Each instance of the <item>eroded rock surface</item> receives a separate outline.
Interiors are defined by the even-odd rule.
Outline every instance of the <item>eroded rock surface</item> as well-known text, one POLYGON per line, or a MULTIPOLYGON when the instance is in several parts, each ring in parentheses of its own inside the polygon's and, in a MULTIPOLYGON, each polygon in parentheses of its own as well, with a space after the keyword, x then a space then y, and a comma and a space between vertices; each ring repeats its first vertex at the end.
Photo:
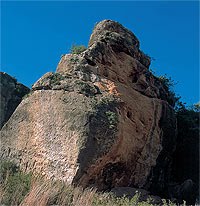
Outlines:
POLYGON ((160 80, 153 75, 148 69, 151 59, 139 50, 139 42, 135 35, 117 22, 106 20, 99 23, 95 28, 91 36, 88 49, 80 54, 67 54, 62 57, 55 73, 47 73, 32 86, 33 93, 27 98, 23 100, 10 120, 1 133, 2 146, 1 157, 13 159, 18 162, 23 170, 38 172, 49 178, 61 179, 70 183, 79 184, 84 187, 94 186, 101 190, 108 190, 115 187, 132 186, 149 189, 153 191, 165 191, 167 186, 169 173, 168 167, 171 162, 171 155, 175 148, 176 130, 176 120, 173 109, 174 101, 160 80))
POLYGON ((22 84, 18 83, 16 79, 3 72, 0 72, 0 129, 6 123, 14 111, 21 101, 23 96, 29 93, 30 89, 25 86, 22 84))

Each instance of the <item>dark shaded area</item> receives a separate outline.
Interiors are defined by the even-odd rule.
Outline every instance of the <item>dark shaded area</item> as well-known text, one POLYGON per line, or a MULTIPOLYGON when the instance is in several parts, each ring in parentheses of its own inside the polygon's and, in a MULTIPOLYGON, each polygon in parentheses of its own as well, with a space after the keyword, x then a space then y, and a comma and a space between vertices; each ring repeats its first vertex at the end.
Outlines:
POLYGON ((74 184, 76 185, 81 177, 86 171, 87 170, 89 165, 93 164, 97 159, 108 151, 115 141, 117 129, 117 123, 118 125, 117 118, 117 113, 116 108, 118 104, 115 99, 110 98, 112 99, 103 99, 98 103, 96 102, 94 106, 95 108, 94 112, 88 115, 88 117, 87 128, 85 132, 85 140, 83 136, 83 139, 81 143, 80 141, 80 152, 78 157, 78 161, 80 165, 76 175, 73 181, 74 184), (117 121, 112 121, 115 120, 117 121))
POLYGON ((86 58, 87 63, 92 66, 96 66, 96 63, 88 58, 86 58))
MULTIPOLYGON (((163 117, 160 121, 160 126, 163 130, 162 145, 163 149, 157 159, 156 166, 152 170, 149 176, 147 189, 153 194, 159 195, 160 197, 168 199, 176 199, 176 204, 183 204, 183 200, 185 200, 187 205, 194 205, 197 197, 199 196, 199 112, 183 107, 176 112, 176 118, 174 116, 174 125, 168 125, 169 121, 167 120, 169 116, 169 112, 162 115, 163 117), (177 118, 177 134, 172 134, 169 128, 175 127, 176 125, 175 119, 177 118), (177 136, 177 138, 173 137, 177 136)), ((165 110, 163 107, 163 113, 165 110)))
MULTIPOLYGON (((105 189, 109 191, 113 188, 116 182, 116 178, 117 176, 119 180, 120 179, 127 176, 130 176, 130 173, 125 163, 119 162, 115 162, 117 163, 108 163, 103 169, 102 174, 103 182, 105 186, 105 189)), ((127 184, 125 181, 124 184, 127 184)))
POLYGON ((178 131, 176 151, 175 151, 173 156, 172 171, 172 180, 175 182, 181 183, 188 179, 192 180, 194 184, 194 191, 193 196, 186 198, 188 199, 187 204, 194 204, 195 202, 195 197, 198 197, 199 193, 199 112, 197 112, 191 109, 192 110, 184 109, 186 108, 181 108, 177 113, 177 125, 178 131))
POLYGON ((30 92, 30 89, 22 84, 18 83, 16 79, 3 72, 0 72, 0 129, 6 123, 15 110, 16 108, 22 100, 22 97, 30 92))
POLYGON ((159 123, 161 129, 162 129, 163 133, 161 141, 162 141, 162 150, 159 155, 156 162, 156 166, 152 168, 151 172, 148 179, 148 184, 147 189, 153 194, 155 194, 165 198, 167 198, 168 190, 168 183, 169 185, 170 178, 172 155, 175 150, 176 144, 176 120, 175 116, 174 111, 173 109, 169 110, 169 108, 167 111, 167 105, 163 104, 162 113, 163 113, 159 123))

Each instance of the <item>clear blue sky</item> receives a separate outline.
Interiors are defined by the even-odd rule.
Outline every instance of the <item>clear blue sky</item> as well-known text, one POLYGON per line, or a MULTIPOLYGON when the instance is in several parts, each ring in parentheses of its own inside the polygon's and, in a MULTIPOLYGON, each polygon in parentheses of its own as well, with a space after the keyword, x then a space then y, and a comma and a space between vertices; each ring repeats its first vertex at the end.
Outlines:
POLYGON ((91 33, 95 23, 105 19, 111 19, 119 22, 132 31, 139 38, 141 45, 141 49, 147 54, 156 60, 152 62, 151 67, 159 75, 166 74, 179 83, 175 87, 175 92, 181 96, 183 101, 189 105, 199 101, 199 15, 199 3, 194 1, 164 2, 159 1, 145 2, 129 1, 125 2, 113 1, 109 2, 105 1, 99 2, 70 2, 66 1, 58 2, 39 2, 41 1, 29 2, 25 1, 19 2, 7 2, 5 1, 1 3, 1 71, 4 71, 11 75, 16 77, 18 81, 28 86, 32 84, 45 73, 49 71, 55 71, 61 55, 69 52, 71 45, 75 43, 87 45, 91 33))

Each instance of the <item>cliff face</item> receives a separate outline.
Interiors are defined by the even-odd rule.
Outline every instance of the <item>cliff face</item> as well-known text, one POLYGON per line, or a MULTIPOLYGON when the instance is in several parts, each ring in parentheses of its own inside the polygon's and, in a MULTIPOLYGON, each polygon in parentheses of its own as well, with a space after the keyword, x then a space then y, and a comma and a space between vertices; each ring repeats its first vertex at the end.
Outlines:
POLYGON ((95 28, 91 36, 88 49, 80 54, 68 54, 63 56, 58 65, 56 73, 47 73, 32 86, 33 93, 21 102, 16 111, 1 131, 2 148, 0 154, 2 158, 13 159, 18 162, 21 168, 26 171, 32 171, 41 173, 48 178, 61 179, 70 183, 79 184, 83 186, 96 186, 100 191, 122 186, 136 186, 161 192, 165 191, 170 172, 168 169, 175 146, 176 136, 176 120, 173 109, 174 101, 159 80, 149 72, 150 58, 140 51, 138 39, 128 30, 118 23, 108 20, 99 23, 95 28))
POLYGON ((28 93, 29 93, 30 89, 23 85, 17 82, 17 80, 5 73, 1 72, 0 73, 0 129, 5 124, 12 114, 16 108, 22 100, 22 97, 28 93))

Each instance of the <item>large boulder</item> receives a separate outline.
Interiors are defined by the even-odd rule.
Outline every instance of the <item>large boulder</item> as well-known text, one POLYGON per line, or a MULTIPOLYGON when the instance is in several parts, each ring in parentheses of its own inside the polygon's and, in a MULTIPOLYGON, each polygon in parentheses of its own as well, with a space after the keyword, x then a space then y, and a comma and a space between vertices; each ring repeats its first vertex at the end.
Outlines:
POLYGON ((17 80, 13 77, 10 76, 4 72, 0 72, 0 129, 6 123, 15 110, 16 108, 22 100, 22 97, 27 94, 29 93, 30 89, 25 86, 22 84, 17 82, 17 80))
POLYGON ((0 154, 1 158, 11 159, 17 162, 24 171, 31 171, 42 174, 48 178, 59 179, 85 187, 92 186, 96 187, 100 190, 109 190, 115 187, 131 186, 149 189, 153 191, 164 191, 168 183, 169 173, 168 167, 171 162, 172 154, 175 148, 176 136, 176 120, 173 107, 174 103, 169 93, 162 84, 162 82, 149 71, 150 58, 142 53, 139 48, 139 42, 136 36, 115 21, 105 20, 96 26, 91 36, 88 49, 80 54, 68 54, 63 56, 58 65, 56 73, 48 73, 39 79, 33 86, 33 93, 21 102, 16 111, 1 131, 2 148, 0 154))

